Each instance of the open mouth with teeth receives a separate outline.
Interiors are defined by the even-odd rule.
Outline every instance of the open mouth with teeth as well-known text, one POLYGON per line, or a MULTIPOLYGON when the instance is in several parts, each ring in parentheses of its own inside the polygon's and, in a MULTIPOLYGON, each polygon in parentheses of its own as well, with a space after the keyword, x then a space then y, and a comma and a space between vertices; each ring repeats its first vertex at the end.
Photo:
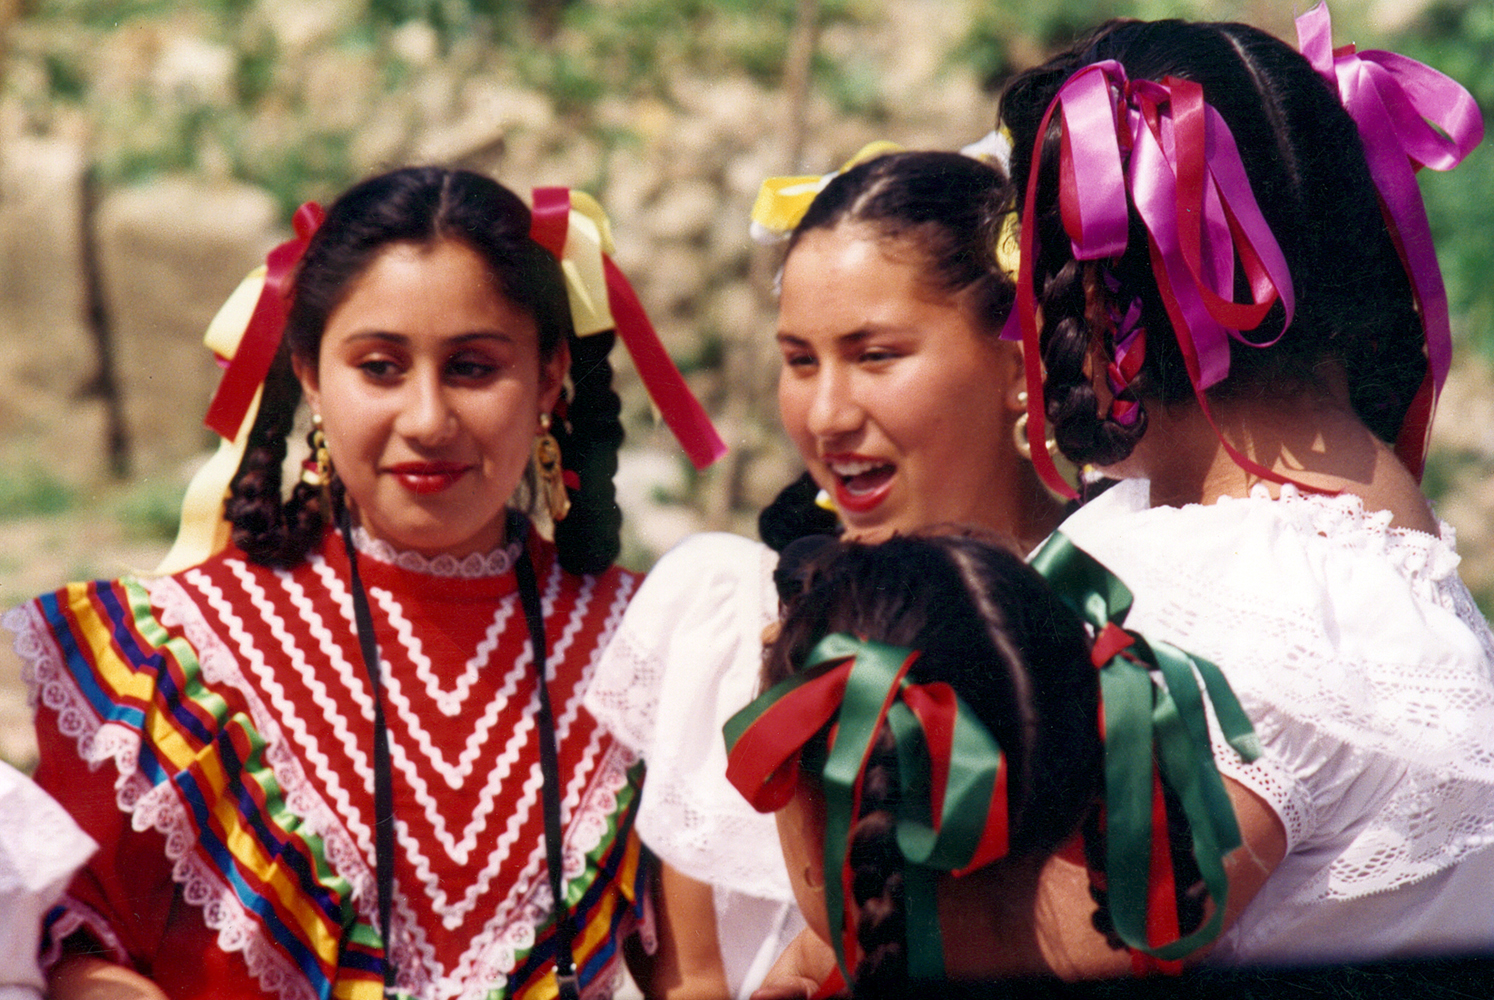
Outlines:
POLYGON ((843 510, 858 511, 868 510, 880 503, 896 470, 896 465, 863 458, 827 460, 825 465, 835 477, 836 504, 843 510))

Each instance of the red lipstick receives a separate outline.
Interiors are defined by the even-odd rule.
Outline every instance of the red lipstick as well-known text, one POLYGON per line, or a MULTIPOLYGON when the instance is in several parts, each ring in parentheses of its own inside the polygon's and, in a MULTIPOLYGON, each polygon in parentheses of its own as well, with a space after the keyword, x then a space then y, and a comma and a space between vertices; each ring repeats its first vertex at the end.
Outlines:
POLYGON ((424 495, 438 493, 452 486, 471 468, 466 464, 450 462, 409 462, 388 467, 388 472, 395 476, 404 487, 414 493, 424 495))
POLYGON ((840 510, 847 513, 865 513, 873 510, 885 500, 889 492, 896 467, 890 463, 855 454, 825 455, 822 460, 834 477, 835 503, 840 510))

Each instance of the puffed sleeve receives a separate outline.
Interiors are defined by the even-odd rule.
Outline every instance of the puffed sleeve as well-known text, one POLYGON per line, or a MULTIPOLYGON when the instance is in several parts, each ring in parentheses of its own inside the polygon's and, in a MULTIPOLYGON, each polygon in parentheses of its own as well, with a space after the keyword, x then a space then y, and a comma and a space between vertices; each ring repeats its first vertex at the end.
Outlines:
POLYGON ((38 962, 38 947, 44 915, 59 899, 72 874, 98 847, 54 800, 14 768, 0 762, 0 922, 8 929, 0 938, 0 995, 40 995, 45 985, 38 962))
POLYGON ((645 758, 647 772, 637 826, 645 845, 679 871, 714 886, 768 900, 792 900, 772 817, 756 813, 725 779, 726 758, 721 729, 728 718, 751 700, 758 690, 763 629, 777 618, 777 598, 771 576, 777 554, 759 543, 730 534, 708 533, 685 539, 659 561, 634 598, 601 661, 585 700, 588 708, 617 738, 645 758))

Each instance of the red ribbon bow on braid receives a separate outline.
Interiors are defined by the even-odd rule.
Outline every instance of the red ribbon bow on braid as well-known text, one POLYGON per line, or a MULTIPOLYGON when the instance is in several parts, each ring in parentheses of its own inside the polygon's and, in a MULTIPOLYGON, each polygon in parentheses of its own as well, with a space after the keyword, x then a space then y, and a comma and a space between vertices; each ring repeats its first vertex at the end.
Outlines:
POLYGON ((827 756, 812 767, 821 777, 827 808, 825 855, 827 915, 831 926, 842 930, 833 943, 843 972, 854 943, 845 918, 846 899, 851 898, 850 833, 860 809, 867 762, 873 741, 885 720, 896 740, 900 793, 895 837, 903 857, 910 975, 915 979, 939 979, 944 971, 935 897, 937 873, 964 874, 1005 856, 1008 848, 1006 762, 1002 751, 971 710, 946 683, 911 684, 905 676, 919 653, 838 633, 824 637, 810 653, 802 673, 773 687, 727 721, 723 730, 729 753, 727 778, 761 813, 781 809, 795 793, 804 745, 833 721, 835 726, 827 756))
POLYGON ((255 394, 263 384, 279 346, 290 305, 295 271, 313 234, 326 216, 321 206, 313 202, 305 202, 293 217, 294 238, 277 246, 267 255, 264 283, 249 322, 219 384, 204 419, 205 425, 227 440, 234 441, 248 413, 255 394))
POLYGON ((1261 753, 1258 737, 1220 670, 1214 664, 1162 642, 1150 641, 1122 627, 1133 599, 1121 581, 1060 532, 1055 532, 1029 562, 1047 579, 1054 592, 1096 631, 1091 659, 1100 672, 1105 768, 1106 883, 1114 928, 1143 970, 1148 964, 1137 953, 1171 962, 1212 942, 1220 932, 1229 892, 1223 858, 1242 843, 1238 825, 1212 753, 1205 703, 1206 695, 1222 734, 1243 760, 1254 761, 1261 753), (1213 911, 1203 925, 1185 936, 1181 931, 1163 784, 1172 790, 1191 830, 1193 853, 1213 911))
POLYGON ((610 242, 605 216, 593 200, 566 187, 535 188, 533 194, 531 237, 561 262, 566 279, 578 336, 615 327, 654 403, 696 469, 705 469, 728 450, 664 348, 631 284, 609 256, 610 242), (586 221, 579 226, 572 224, 575 215, 586 221))
MULTIPOLYGON (((1284 258, 1255 201, 1234 140, 1222 117, 1205 101, 1199 84, 1175 78, 1130 81, 1120 63, 1108 59, 1082 68, 1064 83, 1047 109, 1037 134, 1043 136, 1056 113, 1062 120, 1059 203, 1062 219, 1077 260, 1114 258, 1126 249, 1129 217, 1128 191, 1148 232, 1153 270, 1200 403, 1208 414, 1202 392, 1227 376, 1230 338, 1262 348, 1276 341, 1250 341, 1243 333, 1258 327, 1278 298, 1285 305, 1287 326, 1294 312, 1293 288, 1284 258), (1250 303, 1232 300, 1237 253, 1251 289, 1250 303)), ((1053 489, 1074 496, 1046 454, 1041 364, 1033 276, 1037 245, 1035 225, 1022 226, 1017 311, 1020 317, 1028 391, 1028 431, 1037 470, 1053 489)), ((1043 145, 1036 143, 1022 218, 1033 219, 1043 145)), ((1224 441, 1235 462, 1272 482, 1283 479, 1245 458, 1224 441)))
POLYGON ((1466 89, 1438 71, 1407 57, 1384 51, 1356 52, 1353 45, 1332 49, 1331 24, 1327 6, 1322 3, 1296 19, 1299 48, 1316 70, 1336 89, 1343 104, 1356 123, 1387 222, 1420 304, 1429 369, 1406 417, 1396 445, 1397 454, 1419 480, 1422 472, 1436 402, 1449 370, 1452 346, 1447 297, 1415 171, 1423 166, 1443 172, 1457 166, 1483 139, 1484 126, 1477 104, 1466 89))

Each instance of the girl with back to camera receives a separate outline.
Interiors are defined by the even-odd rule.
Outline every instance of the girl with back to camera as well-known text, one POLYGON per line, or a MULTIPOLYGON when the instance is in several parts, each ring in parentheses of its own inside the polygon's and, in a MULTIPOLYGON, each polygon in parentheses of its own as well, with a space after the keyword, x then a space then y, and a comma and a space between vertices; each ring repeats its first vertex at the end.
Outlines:
POLYGON ((1033 914, 1041 908, 1040 881, 1045 862, 1091 817, 1102 795, 1098 676, 1080 620, 1018 555, 1000 545, 962 536, 897 537, 876 545, 829 543, 809 559, 796 592, 787 593, 782 630, 765 652, 764 693, 726 726, 731 780, 757 809, 774 810, 786 864, 808 923, 825 948, 835 943, 858 997, 911 996, 910 980, 957 980, 1046 973, 1054 958, 1033 914))
MULTIPOLYGON (((636 580, 610 565, 619 539, 611 476, 621 435, 607 358, 612 330, 577 338, 562 268, 540 239, 541 220, 501 184, 470 172, 410 167, 362 182, 336 200, 319 226, 308 208, 299 219, 305 245, 281 247, 209 417, 238 397, 226 438, 246 419, 247 446, 226 503, 232 546, 170 576, 75 584, 7 615, 39 688, 40 783, 63 801, 102 847, 50 921, 52 995, 341 997, 607 995, 622 937, 638 914, 639 845, 630 833, 639 777, 632 755, 606 736, 579 706, 597 651, 613 630, 636 580), (306 473, 282 501, 280 472, 294 413, 303 394, 314 424, 306 473), (533 455, 557 541, 544 540, 511 504, 533 455), (279 281, 291 286, 284 340, 275 313, 279 281)), ((571 204, 550 201, 546 225, 563 239, 571 204)), ((207 488, 213 516, 223 493, 207 488)))
POLYGON ((1219 853, 1238 841, 1208 744, 1203 701, 1146 697, 1157 669, 1182 686, 1202 681, 1234 748, 1254 752, 1242 714, 1212 665, 1124 630, 1125 586, 1059 534, 1028 565, 1002 540, 946 532, 895 537, 879 544, 820 542, 785 589, 783 626, 764 654, 764 693, 727 723, 728 777, 756 809, 775 812, 786 866, 819 947, 833 949, 845 980, 834 974, 814 988, 819 997, 852 985, 856 997, 903 997, 938 984, 1074 973, 1066 929, 1048 917, 1066 904, 1046 875, 1056 854, 1081 851, 1096 874, 1096 924, 1125 935, 1138 921, 1161 927, 1169 910, 1185 921, 1184 935, 1209 935, 1198 898, 1219 890, 1219 853), (1154 807, 1149 795, 1134 796, 1117 774, 1137 764, 1143 790, 1152 785, 1154 755, 1167 816, 1166 849, 1137 852, 1128 832, 1154 807), (1145 883, 1162 870, 1160 887, 1179 875, 1175 909, 1145 883), (1092 643, 1087 629, 1098 604, 1107 606, 1092 643), (1176 729, 1153 723, 1169 714, 1183 722, 1176 729))
MULTIPOLYGON (((1114 22, 1009 85, 1002 99, 1022 234, 1019 304, 1028 363, 1031 433, 1047 422, 1066 456, 1126 480, 1066 520, 1062 532, 1117 574, 1136 595, 1131 624, 1216 662, 1240 697, 1265 747, 1254 764, 1219 755, 1246 841, 1231 870, 1227 926, 1210 959, 1231 964, 1333 962, 1494 948, 1494 918, 1484 897, 1494 873, 1494 638, 1457 575, 1452 533, 1434 517, 1417 485, 1430 417, 1449 351, 1446 302, 1409 161, 1450 168, 1483 131, 1469 95, 1439 73, 1390 53, 1332 52, 1325 7, 1299 20, 1304 54, 1247 25, 1114 22)), ((1095 972, 1125 968, 1096 949, 1095 972)))
MULTIPOLYGON (((783 422, 817 486, 832 496, 848 538, 878 538, 944 522, 974 523, 1035 546, 1060 521, 1065 507, 1043 488, 1014 434, 1024 406, 1020 353, 997 337, 1012 305, 1013 287, 994 255, 1005 178, 989 164, 956 153, 900 152, 859 163, 830 179, 808 207, 781 220, 792 230, 783 267, 777 340, 783 355, 778 395, 783 422)), ((705 534, 683 541, 654 567, 608 649, 586 703, 617 737, 645 757, 649 771, 639 818, 639 835, 665 862, 664 880, 695 894, 696 909, 662 913, 664 926, 679 925, 681 976, 657 983, 660 992, 747 995, 801 925, 768 819, 752 812, 726 781, 720 726, 758 692, 763 630, 778 618, 775 550, 726 534, 705 534)), ((833 530, 835 516, 800 517, 807 500, 788 499, 763 515, 763 532, 778 548, 803 528, 833 530)), ((803 482, 785 496, 803 497, 803 482)))

